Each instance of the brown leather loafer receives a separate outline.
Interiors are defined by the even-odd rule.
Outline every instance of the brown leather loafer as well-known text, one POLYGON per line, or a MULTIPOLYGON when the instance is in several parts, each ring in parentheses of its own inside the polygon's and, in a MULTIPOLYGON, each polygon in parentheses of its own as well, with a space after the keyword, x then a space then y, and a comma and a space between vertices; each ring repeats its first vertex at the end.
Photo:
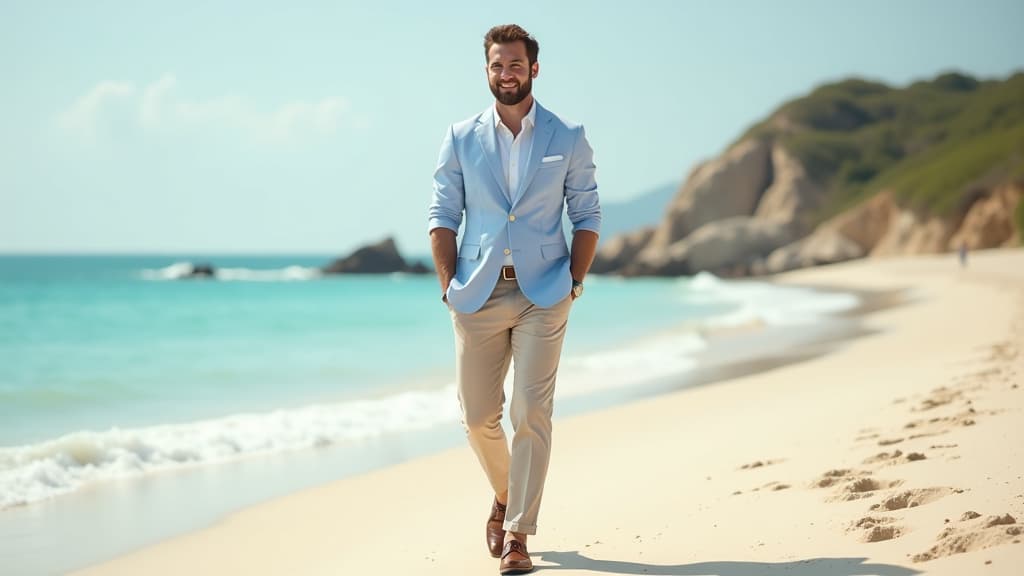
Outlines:
POLYGON ((501 556, 501 561, 499 571, 501 575, 514 574, 524 574, 532 571, 534 567, 524 544, 517 540, 509 540, 504 546, 501 556), (514 552, 521 554, 526 559, 513 559, 509 556, 514 552))
POLYGON ((492 557, 499 558, 502 554, 505 532, 503 525, 505 519, 506 505, 502 505, 495 498, 486 526, 486 536, 488 548, 492 557))

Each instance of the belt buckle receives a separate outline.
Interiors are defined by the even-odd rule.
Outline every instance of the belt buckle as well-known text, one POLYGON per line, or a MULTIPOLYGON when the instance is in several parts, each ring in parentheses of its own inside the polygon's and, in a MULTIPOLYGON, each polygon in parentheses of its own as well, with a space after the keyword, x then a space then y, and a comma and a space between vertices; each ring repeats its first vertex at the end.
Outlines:
POLYGON ((502 266, 502 278, 505 280, 515 280, 516 278, 514 267, 510 266, 502 266))

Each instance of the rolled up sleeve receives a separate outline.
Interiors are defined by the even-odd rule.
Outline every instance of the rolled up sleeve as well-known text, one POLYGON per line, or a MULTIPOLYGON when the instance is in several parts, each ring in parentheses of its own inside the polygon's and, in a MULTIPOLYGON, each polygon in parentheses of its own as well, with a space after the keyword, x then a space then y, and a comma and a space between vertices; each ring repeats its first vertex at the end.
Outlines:
POLYGON ((586 138, 582 124, 579 128, 565 182, 565 194, 567 210, 567 214, 572 224, 574 234, 580 230, 589 230, 599 234, 602 219, 597 184, 595 178, 596 167, 593 161, 593 151, 586 138))
POLYGON ((429 217, 428 232, 439 227, 451 229, 457 233, 462 220, 464 208, 464 183, 462 169, 455 152, 453 127, 449 126, 441 146, 438 163, 433 179, 433 191, 432 200, 429 207, 429 217))

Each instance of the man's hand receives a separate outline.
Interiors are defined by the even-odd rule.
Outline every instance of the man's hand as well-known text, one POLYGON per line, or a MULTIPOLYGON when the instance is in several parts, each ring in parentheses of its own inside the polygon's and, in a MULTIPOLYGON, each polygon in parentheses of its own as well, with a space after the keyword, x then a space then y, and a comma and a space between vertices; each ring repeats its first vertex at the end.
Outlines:
MULTIPOLYGON (((578 230, 573 236, 570 261, 570 271, 573 281, 582 284, 596 254, 599 235, 591 230, 578 230)), ((570 294, 573 301, 577 298, 572 290, 570 294)))
POLYGON ((596 254, 598 241, 598 234, 590 230, 579 230, 573 234, 570 262, 570 272, 574 281, 582 283, 593 261, 596 254))
MULTIPOLYGON (((446 294, 451 281, 455 274, 457 257, 456 232, 450 229, 442 227, 438 227, 430 230, 432 254, 437 274, 442 290, 442 296, 446 294)), ((447 303, 446 296, 442 299, 447 303)))

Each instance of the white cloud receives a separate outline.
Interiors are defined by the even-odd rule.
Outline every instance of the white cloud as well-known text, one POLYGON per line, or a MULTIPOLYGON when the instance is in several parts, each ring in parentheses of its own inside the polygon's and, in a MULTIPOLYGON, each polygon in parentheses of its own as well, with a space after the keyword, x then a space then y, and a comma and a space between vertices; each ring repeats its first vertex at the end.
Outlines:
MULTIPOLYGON (((165 73, 160 79, 145 86, 140 97, 132 99, 138 113, 130 121, 137 122, 139 128, 152 133, 164 133, 180 131, 235 131, 245 137, 265 142, 287 142, 318 135, 330 135, 347 126, 362 129, 367 128, 367 119, 354 114, 348 101, 340 97, 328 97, 318 100, 298 100, 287 102, 269 110, 261 109, 245 98, 233 94, 204 99, 190 99, 179 94, 177 77, 165 73)), ((59 125, 68 130, 93 132, 106 118, 101 113, 103 102, 113 97, 130 98, 135 95, 135 87, 129 83, 101 82, 66 111, 58 115, 59 125)))
POLYGON ((164 74, 157 82, 147 85, 143 92, 139 112, 139 121, 144 128, 150 129, 159 127, 162 117, 164 102, 168 93, 173 89, 176 84, 176 78, 172 75, 168 74, 164 74))
POLYGON ((89 137, 94 136, 106 102, 129 98, 135 93, 135 86, 129 82, 104 81, 98 84, 87 93, 79 98, 70 108, 57 115, 57 122, 63 129, 89 137))

